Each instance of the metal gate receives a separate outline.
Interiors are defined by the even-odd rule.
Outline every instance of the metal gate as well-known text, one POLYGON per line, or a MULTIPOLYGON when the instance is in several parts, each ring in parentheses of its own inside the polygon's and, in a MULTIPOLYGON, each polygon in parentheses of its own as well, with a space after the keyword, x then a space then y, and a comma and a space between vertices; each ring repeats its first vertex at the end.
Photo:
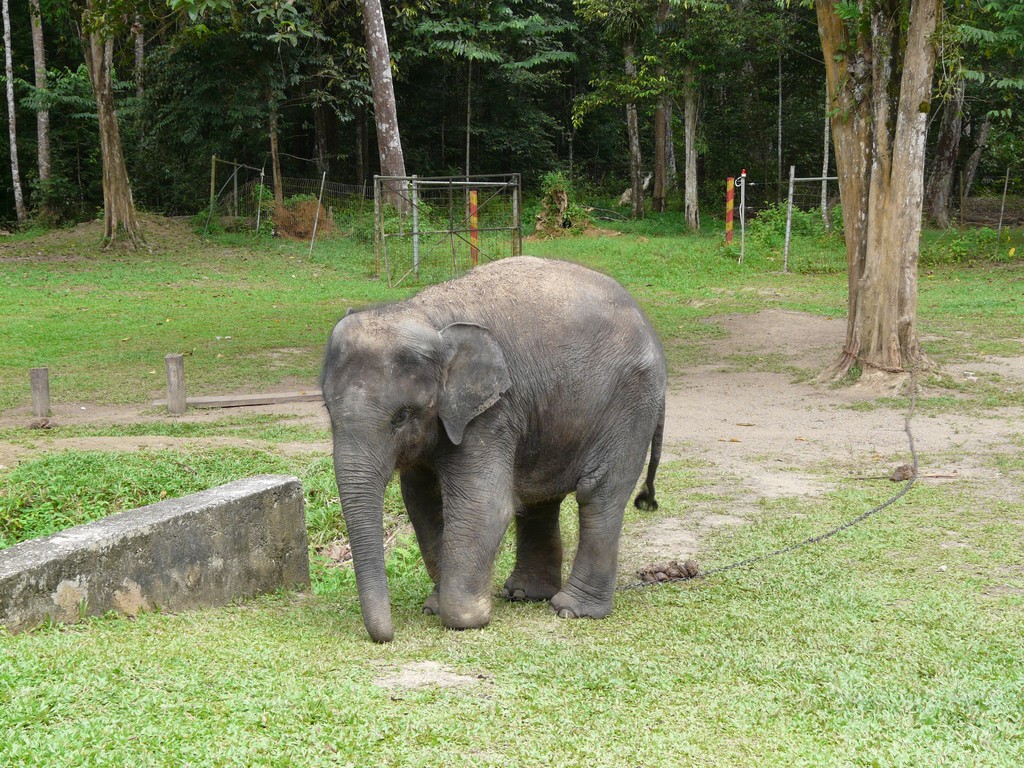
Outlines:
POLYGON ((409 279, 429 283, 451 279, 481 263, 521 254, 522 229, 521 218, 521 174, 464 177, 375 177, 374 186, 376 270, 378 277, 385 275, 390 287, 394 287, 409 279))

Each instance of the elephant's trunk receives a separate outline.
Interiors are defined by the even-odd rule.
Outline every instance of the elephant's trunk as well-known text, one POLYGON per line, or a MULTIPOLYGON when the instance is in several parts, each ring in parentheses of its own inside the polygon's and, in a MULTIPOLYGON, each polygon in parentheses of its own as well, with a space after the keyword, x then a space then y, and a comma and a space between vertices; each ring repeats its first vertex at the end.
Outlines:
POLYGON ((335 473, 352 553, 363 621, 371 639, 380 643, 392 641, 394 635, 386 570, 383 537, 383 498, 386 485, 393 468, 384 466, 367 467, 367 456, 341 450, 335 445, 335 473))

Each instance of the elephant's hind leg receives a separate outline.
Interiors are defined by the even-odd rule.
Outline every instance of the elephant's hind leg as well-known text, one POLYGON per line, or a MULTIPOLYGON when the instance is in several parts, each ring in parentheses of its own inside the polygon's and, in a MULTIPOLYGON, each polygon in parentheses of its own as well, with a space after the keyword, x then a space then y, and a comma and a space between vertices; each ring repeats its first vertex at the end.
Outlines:
POLYGON ((620 487, 581 488, 576 492, 579 505, 579 542, 570 577, 561 591, 551 599, 552 611, 564 618, 603 618, 611 612, 617 571, 617 556, 624 511, 632 491, 632 484, 626 485, 619 483, 620 487))
POLYGON ((532 601, 549 600, 561 589, 563 552, 559 522, 559 513, 562 497, 528 506, 515 516, 517 548, 515 567, 504 585, 503 594, 505 598, 515 601, 532 601))

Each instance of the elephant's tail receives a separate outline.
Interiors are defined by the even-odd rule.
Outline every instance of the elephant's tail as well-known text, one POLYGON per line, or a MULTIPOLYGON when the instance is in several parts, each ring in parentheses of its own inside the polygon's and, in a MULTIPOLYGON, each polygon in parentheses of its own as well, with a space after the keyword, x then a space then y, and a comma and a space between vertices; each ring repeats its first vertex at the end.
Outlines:
POLYGON ((651 442, 650 457, 644 488, 634 501, 636 508, 646 511, 652 511, 657 510, 658 506, 655 496, 655 490, 654 483, 661 456, 664 431, 665 415, 665 401, 663 397, 657 425, 651 442))

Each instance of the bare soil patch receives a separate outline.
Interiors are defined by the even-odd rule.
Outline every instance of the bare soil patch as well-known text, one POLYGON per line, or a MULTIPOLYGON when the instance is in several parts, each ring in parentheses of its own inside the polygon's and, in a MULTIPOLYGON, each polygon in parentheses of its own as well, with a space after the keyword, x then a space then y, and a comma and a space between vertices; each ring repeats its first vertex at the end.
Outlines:
MULTIPOLYGON (((712 343, 719 363, 687 369, 671 382, 667 405, 665 459, 698 458, 708 466, 701 470, 703 500, 684 510, 669 510, 672 516, 635 524, 624 532, 620 569, 623 580, 631 580, 638 569, 653 561, 700 559, 702 542, 710 530, 746 522, 757 512, 760 499, 784 497, 814 498, 834 488, 835 466, 850 467, 850 477, 841 482, 883 483, 897 465, 910 461, 902 408, 862 407, 882 393, 875 381, 835 388, 810 381, 838 354, 845 336, 845 321, 772 308, 752 315, 733 315, 716 318, 728 334, 712 343), (750 370, 752 355, 781 370, 750 370)), ((1018 451, 1011 438, 1024 430, 1024 409, 1005 409, 990 416, 976 417, 954 412, 914 416, 912 429, 921 463, 919 482, 976 483, 996 495, 1012 499, 1019 493, 987 460, 993 453, 1018 451)), ((988 358, 963 369, 994 372, 1024 384, 1024 358, 988 358)), ((865 510, 851 510, 851 517, 865 510)))
POLYGON ((462 688, 480 683, 484 676, 472 676, 455 673, 438 662, 430 661, 408 663, 398 670, 389 672, 379 677, 374 681, 377 686, 394 691, 407 691, 428 688, 462 688))

